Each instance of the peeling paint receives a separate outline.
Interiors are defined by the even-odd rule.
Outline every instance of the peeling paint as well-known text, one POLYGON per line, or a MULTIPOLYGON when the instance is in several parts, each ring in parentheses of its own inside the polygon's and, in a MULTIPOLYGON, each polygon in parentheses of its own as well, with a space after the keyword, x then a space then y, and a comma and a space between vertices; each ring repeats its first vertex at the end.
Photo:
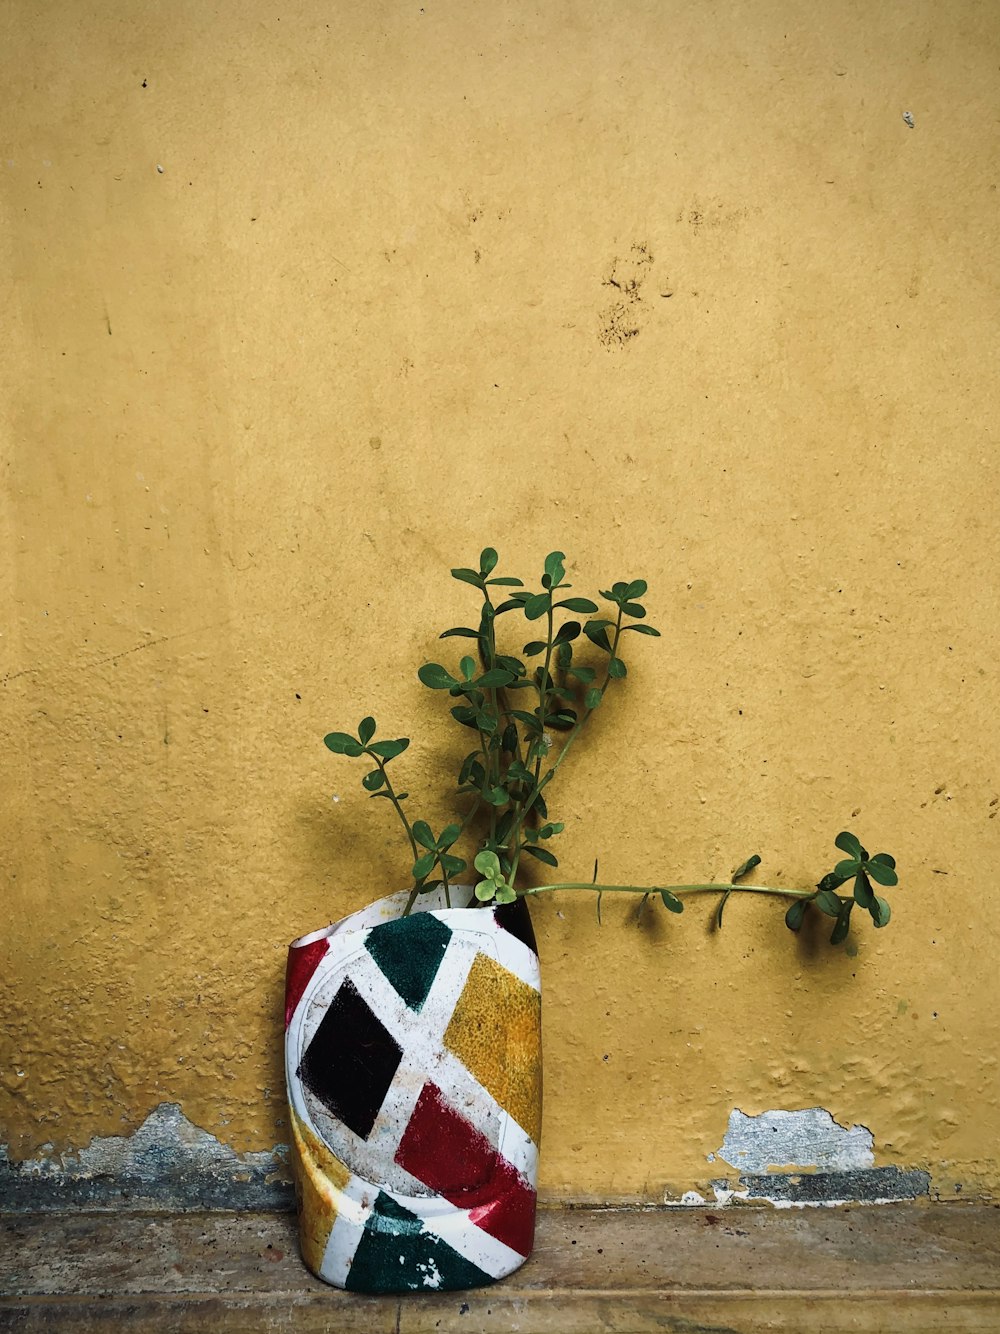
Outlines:
POLYGON ((0 1212, 35 1212, 75 1207, 95 1210, 121 1208, 160 1210, 214 1209, 245 1210, 293 1208, 294 1193, 286 1161, 287 1147, 278 1145, 271 1151, 241 1154, 190 1122, 184 1115, 178 1103, 164 1103, 155 1108, 133 1135, 96 1138, 79 1151, 15 1162, 0 1147, 0 1212))
MULTIPOLYGON (((737 1108, 732 1110, 722 1147, 706 1156, 709 1163, 726 1162, 740 1172, 736 1179, 719 1178, 710 1182, 717 1206, 735 1202, 768 1203, 779 1208, 887 1203, 911 1200, 930 1194, 930 1177, 928 1171, 874 1166, 874 1135, 863 1125, 842 1126, 822 1107, 795 1110, 769 1110, 751 1117, 737 1108)), ((704 1205, 704 1199, 697 1191, 688 1190, 678 1199, 664 1196, 665 1205, 704 1205)))
POLYGON ((797 1111, 769 1110, 755 1116, 748 1115, 736 1108, 732 1111, 722 1146, 708 1161, 718 1158, 740 1171, 752 1174, 768 1173, 783 1167, 814 1168, 830 1172, 857 1172, 874 1166, 873 1133, 862 1125, 842 1126, 824 1109, 816 1107, 797 1111))

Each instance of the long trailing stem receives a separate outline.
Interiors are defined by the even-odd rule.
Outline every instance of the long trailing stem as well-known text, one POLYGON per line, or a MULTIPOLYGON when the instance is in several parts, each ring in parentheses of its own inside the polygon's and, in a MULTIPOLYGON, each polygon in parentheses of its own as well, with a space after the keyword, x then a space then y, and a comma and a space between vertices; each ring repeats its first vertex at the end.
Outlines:
POLYGON ((655 894, 665 890, 676 896, 683 894, 722 893, 741 892, 777 896, 794 899, 811 898, 816 891, 767 886, 735 884, 728 882, 679 885, 636 886, 628 885, 611 885, 588 882, 562 882, 556 884, 531 887, 515 890, 518 897, 565 890, 584 890, 600 893, 628 893, 646 895, 655 894))

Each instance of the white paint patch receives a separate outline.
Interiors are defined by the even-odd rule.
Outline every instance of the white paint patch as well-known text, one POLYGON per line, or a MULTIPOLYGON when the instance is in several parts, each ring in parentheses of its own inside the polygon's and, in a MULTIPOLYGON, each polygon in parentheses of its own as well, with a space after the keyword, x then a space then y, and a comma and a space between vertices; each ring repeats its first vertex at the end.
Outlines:
POLYGON ((715 1155, 741 1172, 759 1174, 783 1168, 814 1168, 826 1171, 855 1171, 870 1168, 874 1165, 873 1133, 862 1125, 840 1126, 826 1110, 817 1107, 796 1111, 771 1110, 750 1117, 738 1109, 732 1111, 723 1144, 715 1155))

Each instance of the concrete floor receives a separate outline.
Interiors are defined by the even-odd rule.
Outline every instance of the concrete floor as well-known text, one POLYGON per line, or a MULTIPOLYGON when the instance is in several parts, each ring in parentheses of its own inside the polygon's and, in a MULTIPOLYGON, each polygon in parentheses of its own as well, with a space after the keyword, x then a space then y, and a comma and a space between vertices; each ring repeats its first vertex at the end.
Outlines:
POLYGON ((294 1219, 286 1214, 181 1214, 89 1213, 7 1216, 0 1241, 0 1329, 23 1331, 195 1331, 329 1331, 397 1334, 514 1331, 670 1331, 755 1334, 759 1331, 903 1331, 907 1334, 1000 1331, 1000 1206, 925 1204, 804 1209, 745 1207, 647 1210, 542 1209, 535 1253, 519 1272, 496 1287, 461 1293, 393 1298, 358 1297, 327 1288, 307 1274, 298 1257, 294 1219))

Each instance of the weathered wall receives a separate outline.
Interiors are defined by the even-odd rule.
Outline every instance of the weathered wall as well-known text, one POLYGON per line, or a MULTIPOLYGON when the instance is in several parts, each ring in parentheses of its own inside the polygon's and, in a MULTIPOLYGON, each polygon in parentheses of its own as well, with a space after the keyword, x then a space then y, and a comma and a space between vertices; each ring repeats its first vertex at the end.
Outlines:
POLYGON ((603 928, 583 897, 535 905, 546 990, 545 1195, 656 1199, 708 1188, 732 1113, 816 1107, 871 1131, 876 1165, 928 1171, 937 1192, 1000 1191, 995 1033, 998 863, 995 566, 998 11, 974 0, 904 3, 461 3, 149 5, 45 0, 3 11, 0 269, 4 275, 2 589, 3 764, 2 1131, 12 1159, 46 1157, 131 1131, 164 1102, 241 1153, 265 1150, 285 1139, 279 1020, 285 942, 405 882, 405 847, 348 762, 324 751, 321 736, 372 711, 387 732, 415 738, 398 767, 434 822, 449 814, 450 756, 465 749, 414 674, 475 599, 446 573, 493 543, 508 570, 533 580, 548 549, 566 550, 578 591, 643 576, 662 640, 635 643, 631 677, 568 765, 556 799, 565 871, 639 880, 716 878, 760 850, 770 883, 807 884, 830 865, 833 836, 845 826, 898 856, 902 880, 885 933, 860 924, 847 951, 789 935, 775 902, 733 899, 722 935, 711 932, 709 900, 643 928, 606 900, 603 928))

